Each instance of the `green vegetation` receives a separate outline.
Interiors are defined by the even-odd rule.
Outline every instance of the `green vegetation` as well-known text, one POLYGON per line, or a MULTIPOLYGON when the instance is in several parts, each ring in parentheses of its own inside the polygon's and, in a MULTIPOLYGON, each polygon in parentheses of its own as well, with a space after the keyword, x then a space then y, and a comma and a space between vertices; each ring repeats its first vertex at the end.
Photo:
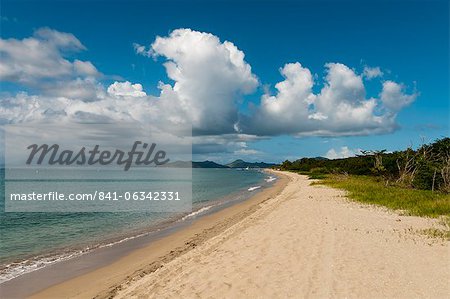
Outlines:
POLYGON ((438 238, 450 240, 450 138, 444 138, 429 144, 425 144, 415 150, 409 148, 403 151, 388 153, 384 150, 380 151, 363 151, 361 155, 349 158, 332 160, 324 158, 305 158, 292 162, 286 161, 281 165, 281 169, 297 172, 308 175, 312 179, 320 179, 315 184, 323 184, 348 191, 349 198, 359 202, 383 206, 401 212, 402 214, 440 218, 442 222, 442 228, 430 228, 419 232, 433 238, 438 238))
POLYGON ((432 228, 421 230, 421 234, 422 233, 430 237, 431 238, 436 238, 446 240, 450 240, 450 230, 448 227, 445 229, 440 229, 432 228))
POLYGON ((381 177, 368 176, 346 175, 331 174, 327 175, 316 175, 310 175, 310 178, 318 177, 322 180, 312 183, 315 184, 322 184, 347 191, 350 199, 363 203, 383 206, 398 211, 404 215, 410 215, 440 218, 441 228, 430 228, 417 231, 431 238, 437 239, 450 240, 450 195, 442 192, 433 192, 429 190, 420 190, 401 187, 397 185, 387 184, 381 177))
POLYGON ((277 166, 277 165, 272 163, 258 162, 247 162, 240 159, 239 159, 225 165, 226 167, 235 168, 248 168, 246 167, 253 168, 268 168, 277 166))
POLYGON ((328 175, 318 184, 323 184, 348 191, 349 197, 359 202, 384 206, 396 210, 401 210, 403 214, 411 215, 435 217, 442 216, 450 217, 450 194, 446 194, 438 192, 433 192, 429 190, 424 190, 408 189, 394 185, 386 185, 386 183, 381 177, 348 175, 328 175))
POLYGON ((415 189, 437 191, 443 193, 450 193, 450 138, 444 138, 429 144, 425 144, 416 149, 409 148, 403 151, 399 151, 388 153, 384 150, 380 151, 364 151, 359 156, 342 159, 331 160, 324 158, 303 158, 293 162, 286 161, 280 166, 282 170, 289 170, 303 173, 307 173, 313 178, 323 178, 325 174, 341 174, 362 175, 375 177, 384 182, 387 187, 393 185, 410 189, 415 189))

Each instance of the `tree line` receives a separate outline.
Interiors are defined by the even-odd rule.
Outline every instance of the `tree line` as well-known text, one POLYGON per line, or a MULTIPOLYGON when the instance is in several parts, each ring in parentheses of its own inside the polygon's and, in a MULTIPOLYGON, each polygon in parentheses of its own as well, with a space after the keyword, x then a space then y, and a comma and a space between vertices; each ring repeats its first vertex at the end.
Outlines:
POLYGON ((316 158, 303 158, 292 162, 287 160, 281 164, 281 169, 286 170, 302 172, 313 174, 340 174, 363 175, 378 176, 383 178, 387 184, 395 184, 403 187, 437 191, 448 193, 450 192, 450 138, 446 137, 427 144, 423 144, 417 150, 410 147, 403 151, 387 152, 386 150, 376 151, 362 151, 358 156, 341 159, 330 160, 322 157, 316 158))

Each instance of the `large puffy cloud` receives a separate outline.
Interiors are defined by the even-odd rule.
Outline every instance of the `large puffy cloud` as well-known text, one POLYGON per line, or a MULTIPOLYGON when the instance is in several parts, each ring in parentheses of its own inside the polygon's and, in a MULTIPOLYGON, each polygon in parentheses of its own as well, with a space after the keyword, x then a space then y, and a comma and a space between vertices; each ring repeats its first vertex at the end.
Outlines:
POLYGON ((300 63, 294 63, 290 64, 286 64, 280 71, 285 79, 274 86, 278 91, 276 95, 264 94, 261 100, 261 104, 256 113, 249 119, 243 119, 239 126, 242 131, 249 131, 254 134, 273 135, 284 133, 298 133, 298 127, 302 125, 302 120, 307 120, 309 113, 309 106, 314 100, 315 96, 312 92, 313 83, 313 77, 310 71, 306 68, 302 67, 300 63))
POLYGON ((78 76, 97 76, 100 74, 91 62, 76 60, 72 62, 65 58, 64 55, 69 52, 75 52, 87 49, 84 46, 73 34, 60 32, 47 28, 42 28, 35 31, 33 36, 20 40, 12 38, 8 39, 0 39, 0 54, 2 58, 0 61, 0 77, 2 81, 18 82, 31 84, 43 80, 48 79, 61 80, 61 78, 72 78, 78 76))
POLYGON ((355 73, 355 71, 340 63, 330 63, 326 64, 327 73, 324 85, 319 93, 313 94, 313 77, 308 69, 297 63, 284 65, 281 70, 284 80, 274 85, 278 92, 274 95, 266 94, 262 96, 260 106, 256 108, 253 114, 244 118, 240 125, 241 131, 259 135, 272 135, 285 134, 331 136, 361 135, 391 132, 396 128, 396 113, 408 103, 412 102, 418 96, 415 94, 408 95, 403 93, 403 89, 398 84, 388 81, 384 83, 381 95, 381 100, 376 98, 367 98, 362 76, 355 73), (392 104, 396 101, 397 105, 392 104))
POLYGON ((326 65, 328 70, 325 85, 318 96, 314 104, 316 112, 324 116, 325 118, 316 122, 319 129, 317 131, 327 135, 347 135, 387 132, 393 129, 394 124, 390 116, 383 116, 377 115, 375 109, 377 105, 377 100, 373 98, 366 99, 366 91, 361 76, 357 75, 353 70, 342 64, 336 63, 330 63, 326 65))
POLYGON ((157 37, 149 48, 135 44, 137 54, 163 58, 168 77, 174 83, 159 83, 160 94, 152 96, 146 93, 141 84, 134 82, 115 82, 107 87, 94 78, 98 72, 91 62, 76 60, 70 61, 62 57, 65 51, 77 51, 85 49, 80 41, 70 34, 47 29, 40 29, 31 38, 1 40, 1 52, 10 53, 0 62, 1 80, 16 81, 26 85, 30 82, 40 81, 40 94, 34 95, 23 93, 1 97, 0 102, 0 118, 2 123, 8 123, 49 121, 106 122, 135 121, 148 124, 173 125, 192 125, 194 135, 203 135, 194 141, 199 146, 242 153, 255 153, 244 145, 243 136, 269 136, 282 134, 331 136, 340 135, 358 135, 389 132, 396 129, 396 114, 416 99, 417 94, 406 94, 404 85, 385 80, 378 98, 367 97, 363 79, 367 74, 360 75, 345 65, 337 63, 326 64, 326 74, 323 85, 319 92, 314 92, 315 76, 309 69, 297 62, 286 64, 280 71, 284 79, 275 85, 276 93, 272 95, 268 90, 261 98, 261 103, 247 116, 240 114, 238 102, 243 95, 253 93, 259 85, 257 77, 253 74, 250 66, 244 59, 244 53, 229 41, 221 42, 219 38, 211 34, 185 29, 176 30, 165 37, 157 37), (36 48, 41 50, 22 53, 24 57, 13 51, 21 46, 30 49, 36 48), (46 66, 41 70, 36 57, 46 66), (61 80, 59 76, 70 79, 61 80))
MULTIPOLYGON (((161 97, 178 104, 192 124, 194 132, 201 134, 220 134, 233 132, 238 119, 238 111, 236 103, 240 96, 253 92, 258 85, 258 80, 252 72, 249 64, 244 61, 244 53, 229 41, 221 42, 218 37, 208 33, 199 32, 188 29, 179 29, 174 31, 167 37, 157 37, 151 47, 151 52, 155 57, 162 56, 168 60, 164 64, 169 78, 176 82, 172 85, 165 84, 161 97)), ((139 54, 144 54, 149 52, 139 46, 135 48, 139 54)))

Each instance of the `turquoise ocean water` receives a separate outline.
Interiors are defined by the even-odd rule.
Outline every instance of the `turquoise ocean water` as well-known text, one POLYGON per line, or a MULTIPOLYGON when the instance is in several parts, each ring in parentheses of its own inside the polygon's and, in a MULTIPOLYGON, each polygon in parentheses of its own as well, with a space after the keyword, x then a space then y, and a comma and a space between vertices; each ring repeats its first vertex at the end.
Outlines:
MULTIPOLYGON (((86 213, 5 213, 3 207, 0 213, 0 282, 44 266, 94 249, 101 246, 105 246, 167 226, 176 221, 183 221, 207 212, 212 207, 218 207, 229 204, 233 201, 244 200, 256 192, 270 185, 274 179, 267 174, 259 170, 215 169, 192 169, 192 178, 193 212, 180 214, 168 213, 134 212, 124 212, 116 213, 108 212, 86 213)), ((4 179, 1 183, 0 202, 4 207, 4 179)), ((100 189, 106 181, 99 179, 97 183, 100 189)), ((4 178, 4 170, 0 170, 1 177, 4 178)))

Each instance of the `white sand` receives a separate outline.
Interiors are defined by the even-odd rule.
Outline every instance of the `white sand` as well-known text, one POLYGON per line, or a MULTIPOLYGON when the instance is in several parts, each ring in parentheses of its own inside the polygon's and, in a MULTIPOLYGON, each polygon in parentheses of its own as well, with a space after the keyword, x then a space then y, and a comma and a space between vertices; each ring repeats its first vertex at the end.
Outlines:
POLYGON ((450 249, 448 241, 437 240, 418 234, 417 230, 438 225, 436 220, 415 217, 399 216, 392 212, 348 202, 341 191, 321 186, 309 186, 310 182, 305 177, 289 173, 290 181, 282 193, 266 202, 254 213, 186 253, 177 257, 154 272, 134 279, 123 286, 116 297, 123 298, 277 298, 284 297, 315 298, 450 298, 450 249))

